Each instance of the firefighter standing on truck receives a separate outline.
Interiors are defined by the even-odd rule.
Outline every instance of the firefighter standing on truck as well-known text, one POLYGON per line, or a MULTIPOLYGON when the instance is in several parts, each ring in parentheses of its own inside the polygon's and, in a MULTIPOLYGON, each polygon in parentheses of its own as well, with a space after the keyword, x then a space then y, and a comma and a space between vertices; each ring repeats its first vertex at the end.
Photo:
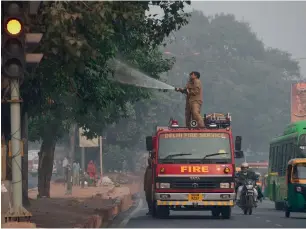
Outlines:
POLYGON ((190 73, 190 79, 185 88, 176 88, 175 90, 180 92, 186 94, 186 101, 185 114, 186 126, 189 127, 192 119, 196 121, 197 121, 198 127, 204 127, 204 123, 203 118, 201 115, 201 106, 203 101, 203 97, 202 86, 200 79, 200 73, 195 71, 194 71, 190 73))
POLYGON ((146 199, 148 206, 148 211, 147 215, 150 215, 152 212, 152 159, 150 158, 148 158, 148 165, 145 172, 144 179, 144 188, 146 199))

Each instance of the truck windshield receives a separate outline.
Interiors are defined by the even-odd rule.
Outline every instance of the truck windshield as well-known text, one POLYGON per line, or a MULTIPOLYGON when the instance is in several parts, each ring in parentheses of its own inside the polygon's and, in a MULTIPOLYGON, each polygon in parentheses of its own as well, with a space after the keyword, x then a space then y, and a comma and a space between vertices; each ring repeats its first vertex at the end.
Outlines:
POLYGON ((225 133, 166 133, 160 135, 158 143, 158 159, 168 159, 170 158, 174 160, 178 159, 197 159, 201 160, 207 156, 207 159, 231 159, 231 155, 229 135, 225 133), (214 153, 216 155, 210 155, 214 153))
POLYGON ((298 164, 294 166, 293 171, 293 175, 292 175, 294 179, 306 179, 306 163, 300 163, 302 164, 298 164))

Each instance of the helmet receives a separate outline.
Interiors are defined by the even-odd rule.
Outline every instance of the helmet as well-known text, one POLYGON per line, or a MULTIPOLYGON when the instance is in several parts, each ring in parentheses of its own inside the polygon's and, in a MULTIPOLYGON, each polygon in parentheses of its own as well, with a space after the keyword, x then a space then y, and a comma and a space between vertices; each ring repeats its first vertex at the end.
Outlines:
POLYGON ((249 167, 248 163, 245 162, 241 164, 241 170, 247 170, 249 167))

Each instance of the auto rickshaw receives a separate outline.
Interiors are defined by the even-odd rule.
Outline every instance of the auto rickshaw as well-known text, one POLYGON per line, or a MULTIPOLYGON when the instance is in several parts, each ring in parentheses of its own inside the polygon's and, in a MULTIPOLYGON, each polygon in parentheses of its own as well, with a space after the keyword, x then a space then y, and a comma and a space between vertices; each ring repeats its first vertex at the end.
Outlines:
POLYGON ((289 160, 286 171, 287 191, 287 196, 285 200, 285 216, 289 219, 291 211, 292 212, 306 212, 306 158, 300 158, 296 159, 289 160))

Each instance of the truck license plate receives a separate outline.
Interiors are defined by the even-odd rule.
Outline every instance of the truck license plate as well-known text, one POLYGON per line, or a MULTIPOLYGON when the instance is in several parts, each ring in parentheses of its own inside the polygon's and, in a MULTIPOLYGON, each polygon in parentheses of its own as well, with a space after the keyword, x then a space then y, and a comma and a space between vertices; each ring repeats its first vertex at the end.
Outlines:
POLYGON ((189 194, 189 201, 196 201, 197 202, 202 201, 202 194, 189 194))

